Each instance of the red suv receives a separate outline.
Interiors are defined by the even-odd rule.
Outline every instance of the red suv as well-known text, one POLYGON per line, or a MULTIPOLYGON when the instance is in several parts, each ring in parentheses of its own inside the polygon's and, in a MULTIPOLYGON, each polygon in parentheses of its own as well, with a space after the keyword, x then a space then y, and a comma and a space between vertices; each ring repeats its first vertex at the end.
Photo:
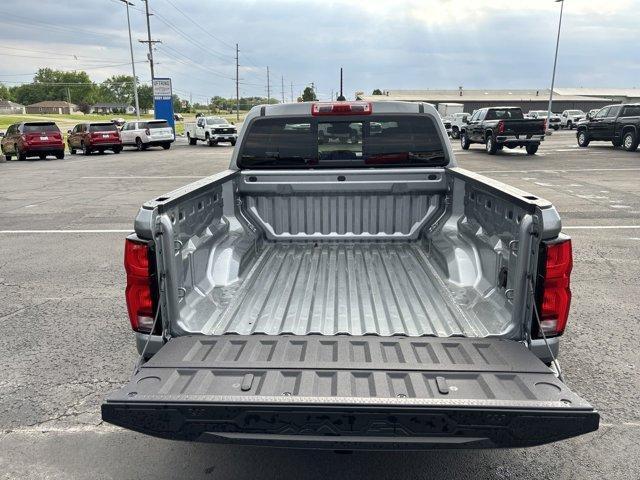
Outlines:
POLYGON ((11 160, 12 156, 16 156, 18 160, 24 160, 28 157, 38 157, 41 159, 45 159, 47 155, 55 155, 56 159, 64 159, 64 144, 61 132, 54 122, 24 122, 10 125, 0 143, 2 152, 6 160, 11 160))
POLYGON ((81 123, 75 126, 73 130, 69 130, 67 140, 70 153, 75 154, 77 150, 81 150, 86 156, 95 151, 102 153, 106 150, 111 150, 118 155, 122 150, 122 143, 117 126, 111 122, 91 122, 89 123, 81 123))

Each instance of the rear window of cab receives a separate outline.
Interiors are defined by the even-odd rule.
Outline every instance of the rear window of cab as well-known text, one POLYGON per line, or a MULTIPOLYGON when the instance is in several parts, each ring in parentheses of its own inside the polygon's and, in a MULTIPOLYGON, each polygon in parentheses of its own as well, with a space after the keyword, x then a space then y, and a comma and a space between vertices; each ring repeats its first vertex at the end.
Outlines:
POLYGON ((304 117, 272 118, 258 118, 250 125, 239 153, 238 164, 241 168, 336 168, 444 166, 448 164, 442 139, 438 133, 438 128, 431 117, 414 115, 374 115, 363 118, 351 117, 345 119, 304 117))

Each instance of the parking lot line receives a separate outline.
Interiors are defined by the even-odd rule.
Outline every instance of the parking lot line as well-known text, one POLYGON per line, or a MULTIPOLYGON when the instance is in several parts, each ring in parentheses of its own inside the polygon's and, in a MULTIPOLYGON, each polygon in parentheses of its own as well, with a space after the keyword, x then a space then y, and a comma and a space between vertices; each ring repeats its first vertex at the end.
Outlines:
POLYGON ((482 174, 491 173, 560 173, 583 172, 604 172, 627 171, 640 171, 640 167, 631 167, 629 168, 595 168, 573 169, 546 169, 524 170, 481 170, 477 172, 482 174))
POLYGON ((570 229, 587 229, 594 230, 617 229, 640 229, 640 225, 587 225, 583 226, 563 226, 562 228, 563 230, 570 229))
POLYGON ((57 233, 66 234, 76 234, 93 233, 97 234, 108 233, 132 233, 134 229, 111 229, 89 230, 85 229, 81 230, 79 229, 75 230, 69 229, 60 229, 58 230, 0 230, 0 234, 59 234, 57 233))
POLYGON ((200 179, 204 177, 202 176, 186 175, 182 176, 178 175, 179 176, 84 176, 79 178, 84 179, 177 179, 181 178, 188 179, 200 179))

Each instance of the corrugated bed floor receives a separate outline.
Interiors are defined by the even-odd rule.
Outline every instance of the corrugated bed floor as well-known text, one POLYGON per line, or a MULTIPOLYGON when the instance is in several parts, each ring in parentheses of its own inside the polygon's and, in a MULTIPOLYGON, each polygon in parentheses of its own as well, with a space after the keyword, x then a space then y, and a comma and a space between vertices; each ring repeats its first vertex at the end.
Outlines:
POLYGON ((304 335, 311 334, 333 335, 340 334, 362 335, 373 334, 385 336, 395 335, 482 336, 487 334, 480 321, 469 321, 468 314, 456 306, 453 298, 439 279, 418 243, 277 243, 268 245, 247 274, 242 284, 234 293, 231 302, 213 324, 210 334, 234 333, 244 335, 255 333, 304 335))

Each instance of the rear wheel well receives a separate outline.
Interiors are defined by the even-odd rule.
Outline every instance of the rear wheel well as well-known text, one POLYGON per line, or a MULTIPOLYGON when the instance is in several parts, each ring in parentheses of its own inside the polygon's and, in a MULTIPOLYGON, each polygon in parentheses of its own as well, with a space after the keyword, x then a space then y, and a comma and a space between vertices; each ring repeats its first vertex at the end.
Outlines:
POLYGON ((629 132, 633 132, 635 135, 636 131, 636 128, 633 126, 624 126, 622 130, 622 135, 623 135, 629 132))
POLYGON ((493 132, 492 130, 488 130, 486 131, 485 132, 485 140, 491 136, 493 136, 493 132))

